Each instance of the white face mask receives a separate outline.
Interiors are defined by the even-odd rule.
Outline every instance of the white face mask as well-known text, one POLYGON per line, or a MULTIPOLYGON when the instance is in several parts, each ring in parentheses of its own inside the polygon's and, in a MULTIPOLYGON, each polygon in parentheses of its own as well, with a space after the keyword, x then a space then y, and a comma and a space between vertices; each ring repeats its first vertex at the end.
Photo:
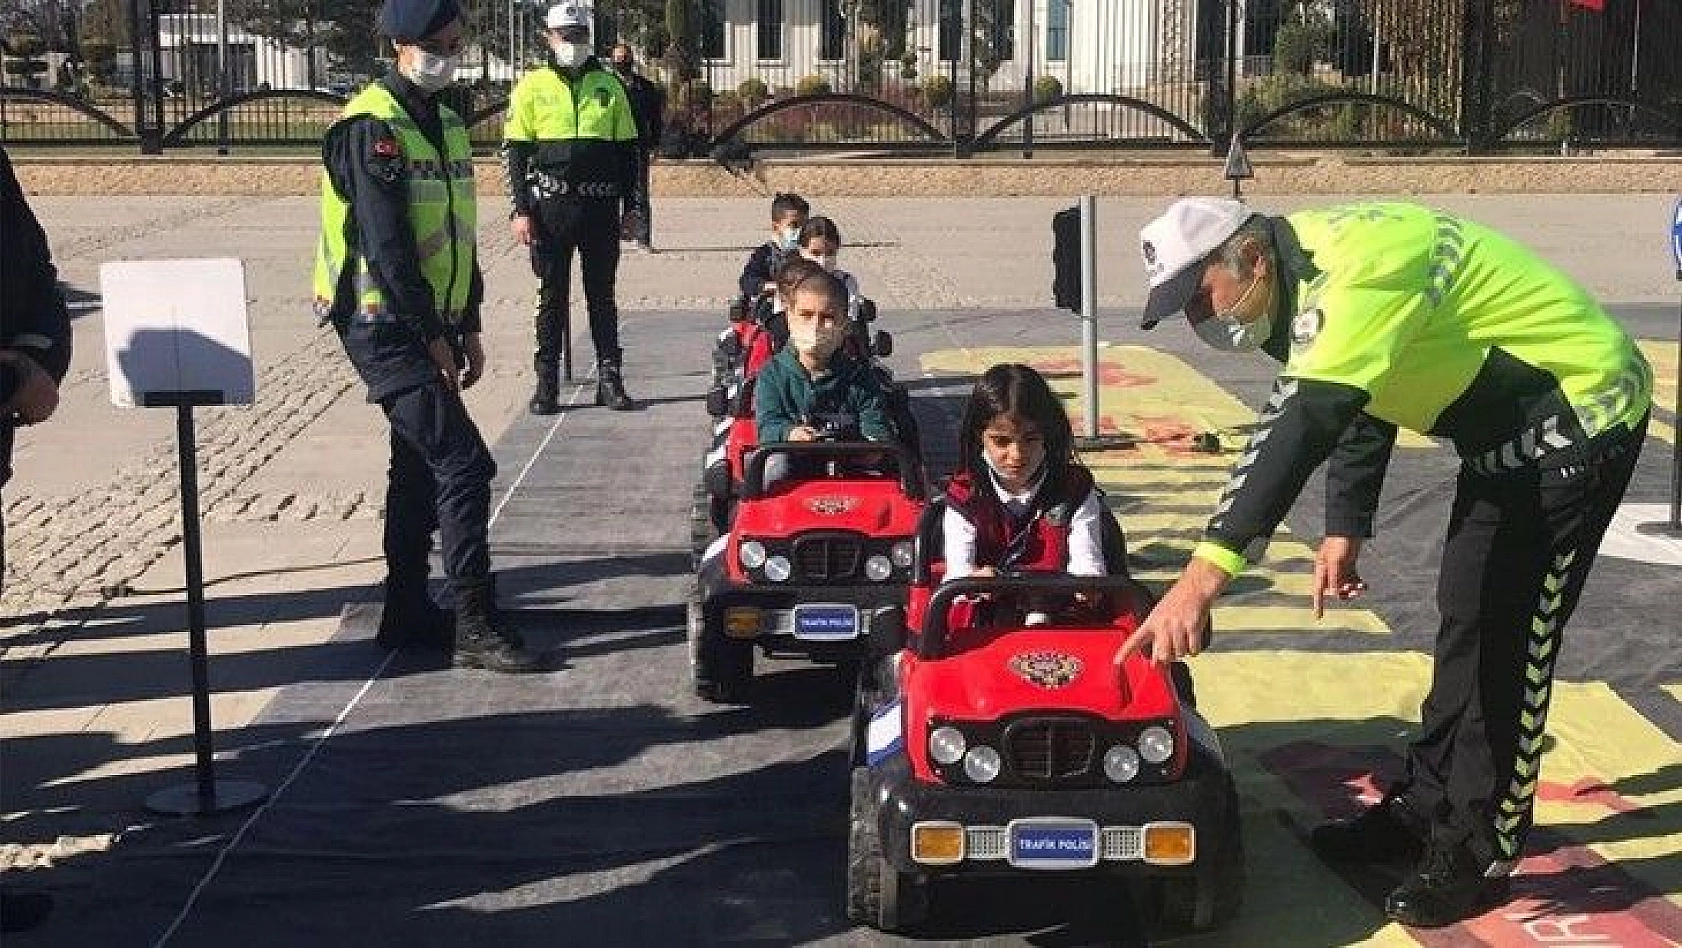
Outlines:
POLYGON ((786 228, 780 231, 778 241, 780 248, 785 251, 791 251, 797 249, 799 245, 800 228, 786 228))
POLYGON ((1237 301, 1231 307, 1195 324, 1194 331, 1207 344, 1220 351, 1252 351, 1262 347, 1273 332, 1272 281, 1266 281, 1258 275, 1237 301), (1259 306, 1251 304, 1252 296, 1265 281, 1267 288, 1259 306), (1247 322, 1240 321, 1242 317, 1250 313, 1254 308, 1255 318, 1247 322))
POLYGON ((574 43, 563 41, 555 41, 551 46, 556 62, 563 67, 576 68, 582 65, 592 54, 592 46, 589 42, 579 43, 574 43))
POLYGON ((424 50, 418 49, 407 78, 422 90, 430 93, 439 91, 452 82, 460 60, 459 56, 439 56, 424 50))
POLYGON ((826 359, 838 349, 841 341, 841 332, 839 327, 833 326, 826 327, 812 326, 790 330, 789 342, 799 354, 821 360, 826 359))

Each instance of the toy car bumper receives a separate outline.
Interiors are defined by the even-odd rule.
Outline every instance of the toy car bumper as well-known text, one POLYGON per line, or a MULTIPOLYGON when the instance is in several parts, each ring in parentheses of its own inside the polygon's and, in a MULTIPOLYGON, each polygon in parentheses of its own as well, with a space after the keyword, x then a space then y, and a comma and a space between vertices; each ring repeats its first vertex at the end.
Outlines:
POLYGON ((811 657, 820 660, 846 660, 896 648, 903 635, 903 609, 908 595, 905 585, 888 583, 876 586, 745 586, 725 583, 708 590, 702 602, 707 628, 730 639, 758 645, 767 655, 811 657), (883 617, 883 610, 892 610, 893 622, 883 617))
POLYGON ((919 782, 912 777, 907 759, 901 753, 871 768, 869 782, 885 855, 899 871, 937 877, 1010 874, 1052 870, 1091 870, 1143 876, 1169 876, 1193 872, 1200 856, 1220 852, 1231 824, 1223 818, 1229 811, 1230 784, 1218 761, 1201 751, 1194 753, 1185 777, 1170 784, 1075 790, 962 788, 919 782))

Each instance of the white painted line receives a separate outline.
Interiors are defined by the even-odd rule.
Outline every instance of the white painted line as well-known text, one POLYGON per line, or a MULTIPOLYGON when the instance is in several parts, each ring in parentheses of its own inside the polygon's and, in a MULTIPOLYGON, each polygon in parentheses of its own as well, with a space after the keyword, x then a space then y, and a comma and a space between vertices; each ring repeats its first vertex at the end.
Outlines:
POLYGON ((1668 504, 1624 504, 1614 515, 1600 547, 1600 555, 1658 565, 1682 566, 1682 535, 1666 535, 1658 529, 1669 523, 1670 508, 1668 504))
MULTIPOLYGON (((382 676, 398 653, 392 650, 338 715, 333 724, 317 738, 303 757, 267 800, 254 810, 216 856, 212 864, 193 890, 180 912, 154 944, 154 948, 161 948, 170 941, 186 921, 201 895, 216 876, 233 850, 242 842, 252 827, 298 778, 348 718, 354 709, 382 676)), ((587 379, 578 383, 573 395, 551 426, 545 437, 509 488, 489 518, 488 524, 493 526, 503 510, 534 467, 537 460, 552 441, 571 412, 579 406, 578 398, 590 386, 587 379)))

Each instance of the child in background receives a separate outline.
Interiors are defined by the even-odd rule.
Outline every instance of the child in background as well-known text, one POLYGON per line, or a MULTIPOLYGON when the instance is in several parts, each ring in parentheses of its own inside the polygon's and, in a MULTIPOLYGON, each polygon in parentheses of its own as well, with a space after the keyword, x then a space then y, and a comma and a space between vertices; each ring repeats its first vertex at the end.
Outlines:
POLYGON ((799 246, 801 230, 807 223, 810 213, 809 203, 796 193, 777 193, 774 198, 771 209, 773 240, 755 249, 745 265, 739 280, 740 297, 747 305, 747 315, 752 317, 755 303, 762 298, 774 295, 776 290, 776 275, 785 260, 796 253, 799 246))

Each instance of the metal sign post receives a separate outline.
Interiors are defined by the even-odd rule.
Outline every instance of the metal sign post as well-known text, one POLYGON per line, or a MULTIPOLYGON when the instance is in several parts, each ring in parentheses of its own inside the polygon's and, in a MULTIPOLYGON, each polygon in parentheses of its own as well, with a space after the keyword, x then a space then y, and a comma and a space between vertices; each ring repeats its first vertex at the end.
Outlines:
POLYGON ((1242 144, 1241 136, 1235 132, 1232 136, 1222 175, 1232 184, 1232 198, 1242 201, 1241 181, 1255 178, 1254 171, 1242 144))
MULTIPOLYGON (((1669 526, 1674 531, 1682 531, 1682 436, 1673 438, 1673 455, 1672 484, 1669 526)), ((1682 284, 1682 198, 1678 198, 1673 209, 1670 243, 1676 277, 1682 284)), ((1675 384, 1676 389, 1675 418, 1679 434, 1682 434, 1682 309, 1679 309, 1678 344, 1675 384)))
POLYGON ((255 397, 243 264, 237 259, 112 261, 101 266, 101 289, 104 302, 108 376, 113 404, 123 407, 172 407, 176 409, 188 641, 196 769, 195 782, 160 790, 146 799, 149 810, 170 815, 211 815, 255 804, 268 796, 264 785, 248 781, 215 778, 196 454, 195 406, 250 405, 255 397))
POLYGON ((1094 195, 1082 195, 1079 203, 1081 222, 1081 306, 1085 425, 1084 438, 1096 442, 1100 433, 1097 344, 1096 235, 1096 200, 1094 195))

